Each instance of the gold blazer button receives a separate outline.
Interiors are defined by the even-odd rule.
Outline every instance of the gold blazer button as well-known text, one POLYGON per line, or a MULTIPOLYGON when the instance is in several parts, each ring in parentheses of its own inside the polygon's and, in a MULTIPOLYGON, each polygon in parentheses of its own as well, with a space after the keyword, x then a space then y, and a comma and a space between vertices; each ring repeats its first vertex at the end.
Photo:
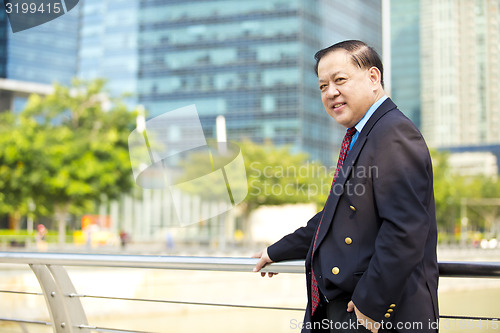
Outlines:
POLYGON ((348 245, 350 245, 352 243, 352 239, 350 237, 346 237, 345 239, 345 243, 348 245))
POLYGON ((335 275, 339 274, 340 270, 338 267, 333 267, 332 269, 332 273, 335 275))
POLYGON ((356 210, 356 208, 354 206, 350 205, 349 207, 351 210, 355 212, 356 210))

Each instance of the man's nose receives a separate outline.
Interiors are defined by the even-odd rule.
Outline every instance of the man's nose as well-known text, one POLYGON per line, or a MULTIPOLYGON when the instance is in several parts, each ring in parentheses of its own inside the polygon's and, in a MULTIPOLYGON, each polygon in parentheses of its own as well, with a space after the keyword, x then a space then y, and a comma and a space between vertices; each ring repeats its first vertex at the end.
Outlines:
POLYGON ((328 88, 327 92, 327 96, 330 98, 338 96, 340 93, 336 87, 337 86, 331 85, 329 85, 328 88))

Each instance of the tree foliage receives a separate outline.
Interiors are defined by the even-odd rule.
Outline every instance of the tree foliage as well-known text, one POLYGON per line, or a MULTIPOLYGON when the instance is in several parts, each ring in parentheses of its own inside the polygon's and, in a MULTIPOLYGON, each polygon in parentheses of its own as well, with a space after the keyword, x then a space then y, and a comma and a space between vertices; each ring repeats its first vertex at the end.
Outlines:
MULTIPOLYGON (((460 222, 462 199, 496 198, 500 198, 500 182, 494 177, 488 177, 483 175, 469 176, 461 175, 449 165, 447 152, 440 152, 433 150, 431 154, 433 162, 434 176, 434 187, 437 223, 441 231, 445 232, 454 233, 460 222)), ((480 228, 484 227, 484 217, 486 213, 495 214, 497 207, 493 206, 489 207, 485 206, 480 208, 481 214, 474 215, 474 209, 469 209, 469 213, 473 213, 473 220, 474 228, 480 228)))
POLYGON ((306 153, 293 153, 290 146, 276 147, 269 143, 259 145, 249 141, 245 141, 240 144, 245 161, 249 189, 249 193, 245 201, 249 208, 253 209, 261 205, 276 205, 294 203, 313 203, 319 206, 323 205, 329 193, 335 168, 327 167, 316 161, 310 161, 306 153))
POLYGON ((67 213, 80 214, 93 209, 94 204, 104 199, 112 199, 131 188, 132 184, 131 170, 128 154, 128 136, 133 127, 136 115, 118 100, 109 99, 104 89, 105 84, 103 80, 86 81, 74 80, 71 88, 55 84, 53 93, 44 97, 37 95, 31 95, 26 106, 19 114, 8 113, 0 114, 0 212, 27 214, 27 203, 31 200, 35 203, 36 213, 41 215, 58 214, 60 221, 66 218, 67 213))

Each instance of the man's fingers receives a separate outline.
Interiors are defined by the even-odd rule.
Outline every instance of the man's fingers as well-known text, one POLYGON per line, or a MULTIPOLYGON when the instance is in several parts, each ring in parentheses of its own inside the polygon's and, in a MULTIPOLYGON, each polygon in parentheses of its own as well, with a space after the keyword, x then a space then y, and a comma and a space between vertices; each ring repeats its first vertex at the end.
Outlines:
POLYGON ((353 309, 355 312, 355 314, 359 323, 361 323, 366 329, 370 330, 370 332, 374 333, 378 333, 380 327, 380 323, 373 320, 367 316, 360 312, 353 302, 352 303, 352 299, 348 304, 348 308, 347 311, 351 312, 353 309), (353 308, 350 310, 351 306, 353 308))
POLYGON ((253 271, 256 272, 260 271, 267 263, 264 257, 261 257, 254 268, 253 271))
POLYGON ((259 271, 269 263, 272 263, 272 261, 267 253, 267 249, 265 249, 260 252, 253 255, 252 257, 256 258, 260 258, 256 264, 256 265, 253 270, 254 272, 258 272, 259 271))
POLYGON ((354 309, 354 304, 352 300, 348 303, 347 310, 347 312, 352 312, 354 309))
MULTIPOLYGON (((252 257, 255 258, 259 258, 254 268, 253 269, 254 272, 258 272, 264 267, 268 264, 273 262, 270 258, 267 252, 267 249, 264 249, 264 250, 260 252, 253 255, 252 257)), ((268 276, 271 277, 277 274, 278 273, 267 272, 268 276)), ((265 272, 261 272, 261 276, 263 277, 267 274, 265 272)))

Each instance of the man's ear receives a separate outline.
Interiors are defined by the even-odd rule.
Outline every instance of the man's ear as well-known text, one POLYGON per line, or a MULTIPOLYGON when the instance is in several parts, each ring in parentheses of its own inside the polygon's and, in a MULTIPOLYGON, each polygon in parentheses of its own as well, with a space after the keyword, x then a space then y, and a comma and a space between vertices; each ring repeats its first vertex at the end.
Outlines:
POLYGON ((369 69, 369 77, 371 81, 374 85, 380 84, 381 78, 381 73, 379 69, 376 67, 374 66, 369 69))

